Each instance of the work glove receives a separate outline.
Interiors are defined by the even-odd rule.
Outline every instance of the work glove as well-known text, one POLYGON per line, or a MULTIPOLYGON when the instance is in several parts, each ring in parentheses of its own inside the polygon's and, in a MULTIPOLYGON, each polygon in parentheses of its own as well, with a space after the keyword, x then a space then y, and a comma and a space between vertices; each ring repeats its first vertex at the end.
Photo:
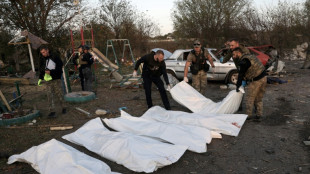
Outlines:
POLYGON ((42 86, 41 82, 43 81, 40 79, 38 81, 38 86, 42 86))
POLYGON ((135 69, 132 75, 133 77, 137 77, 137 71, 135 69))
POLYGON ((167 91, 170 91, 171 89, 171 85, 169 83, 167 86, 167 91))
POLYGON ((49 74, 45 73, 44 78, 45 81, 49 81, 53 79, 52 78, 49 74))
POLYGON ((220 60, 221 64, 223 61, 224 57, 221 57, 220 60))
POLYGON ((242 82, 242 86, 245 87, 247 85, 246 81, 243 80, 242 82))
POLYGON ((184 80, 187 84, 188 82, 189 81, 187 77, 184 77, 183 82, 184 80))

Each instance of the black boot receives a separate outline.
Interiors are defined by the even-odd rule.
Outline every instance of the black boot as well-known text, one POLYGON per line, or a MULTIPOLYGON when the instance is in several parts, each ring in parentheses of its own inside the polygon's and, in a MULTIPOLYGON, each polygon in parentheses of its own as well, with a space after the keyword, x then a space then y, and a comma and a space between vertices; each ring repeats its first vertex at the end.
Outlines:
POLYGON ((56 117, 56 113, 54 112, 50 112, 48 116, 48 118, 55 118, 56 117))
POLYGON ((261 116, 255 116, 253 121, 257 122, 261 122, 261 116))
POLYGON ((63 108, 62 110, 62 114, 66 114, 67 112, 66 108, 63 108))

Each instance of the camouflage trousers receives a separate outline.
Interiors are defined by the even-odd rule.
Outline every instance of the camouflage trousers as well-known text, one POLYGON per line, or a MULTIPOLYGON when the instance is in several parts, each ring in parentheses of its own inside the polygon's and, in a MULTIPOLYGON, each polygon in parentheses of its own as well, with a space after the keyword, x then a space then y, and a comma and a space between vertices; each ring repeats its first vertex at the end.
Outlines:
POLYGON ((246 114, 250 117, 252 116, 253 112, 253 106, 255 106, 257 116, 263 116, 263 103, 262 99, 265 92, 267 81, 267 77, 265 76, 259 80, 248 83, 250 84, 247 86, 246 101, 246 114))
POLYGON ((56 103, 57 103, 60 110, 65 107, 64 105, 64 101, 63 92, 61 84, 61 79, 58 79, 49 81, 46 83, 47 87, 47 97, 49 105, 49 111, 51 112, 55 112, 56 110, 56 103), (58 100, 57 102, 55 101, 58 100))
POLYGON ((207 74, 204 70, 200 70, 197 75, 192 75, 192 85, 196 90, 202 94, 206 91, 207 81, 207 74))

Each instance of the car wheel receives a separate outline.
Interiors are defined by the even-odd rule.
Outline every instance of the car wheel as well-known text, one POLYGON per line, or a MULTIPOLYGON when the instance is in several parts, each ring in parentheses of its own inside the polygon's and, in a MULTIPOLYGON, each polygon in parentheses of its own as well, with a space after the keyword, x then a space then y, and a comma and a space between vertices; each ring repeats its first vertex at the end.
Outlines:
POLYGON ((176 74, 171 70, 167 70, 167 74, 171 74, 173 77, 177 78, 176 74))
POLYGON ((236 84, 238 80, 238 71, 236 70, 232 70, 227 77, 226 82, 232 84, 236 84))

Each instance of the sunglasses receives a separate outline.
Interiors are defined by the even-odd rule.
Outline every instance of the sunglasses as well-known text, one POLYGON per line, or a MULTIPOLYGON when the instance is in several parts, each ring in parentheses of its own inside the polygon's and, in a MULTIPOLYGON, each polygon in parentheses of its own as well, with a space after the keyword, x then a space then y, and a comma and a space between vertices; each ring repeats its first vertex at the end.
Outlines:
POLYGON ((200 44, 194 44, 194 46, 200 46, 200 44))

